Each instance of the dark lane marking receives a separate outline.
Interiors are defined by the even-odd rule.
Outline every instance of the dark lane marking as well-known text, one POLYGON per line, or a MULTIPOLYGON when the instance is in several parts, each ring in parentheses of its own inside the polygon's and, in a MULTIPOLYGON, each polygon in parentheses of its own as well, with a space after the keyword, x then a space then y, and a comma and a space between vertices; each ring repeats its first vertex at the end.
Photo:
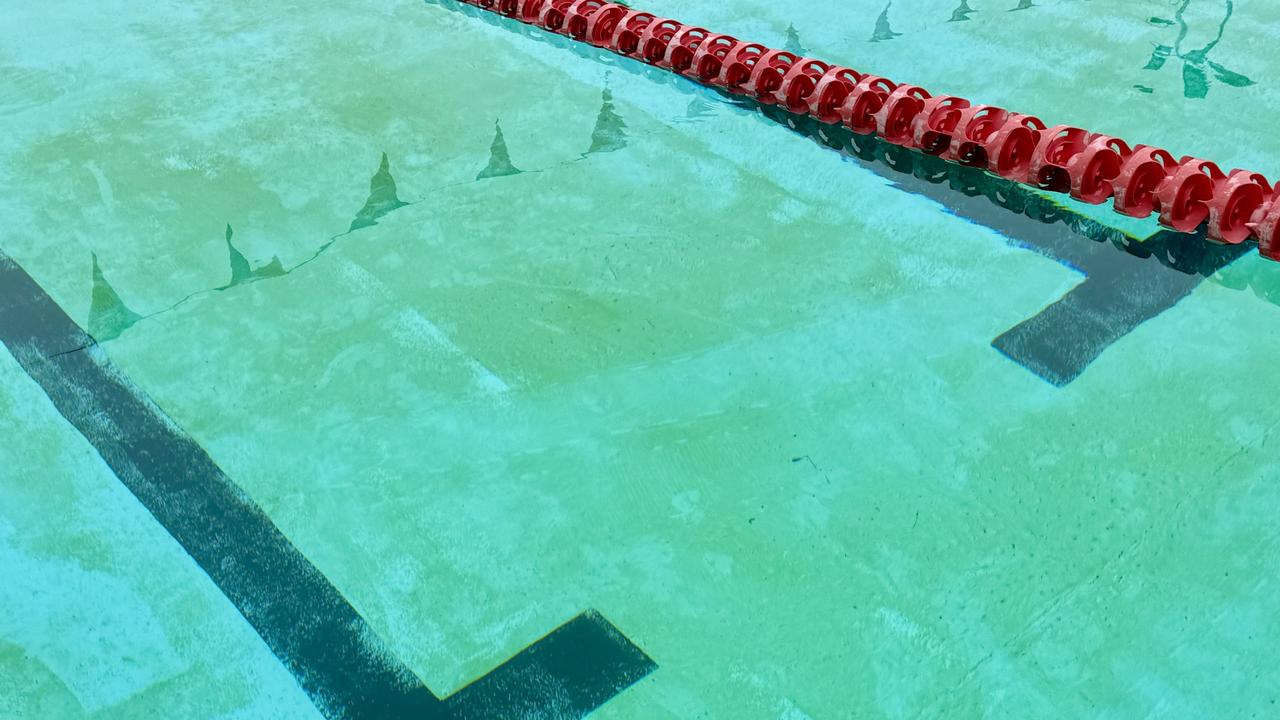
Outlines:
POLYGON ((1014 245, 1032 250, 1083 274, 1086 278, 1060 299, 993 340, 992 346, 1010 359, 1059 388, 1078 378, 1106 349, 1145 322, 1173 307, 1208 277, 1249 251, 1249 245, 1222 246, 1209 243, 1203 236, 1161 231, 1143 241, 1072 211, 1023 186, 975 168, 959 166, 840 128, 833 128, 806 117, 794 122, 796 116, 771 106, 761 106, 759 112, 893 182, 899 189, 933 199, 957 216, 998 232, 1014 245))
POLYGON ((678 75, 454 0, 424 0, 494 25, 701 98, 715 98, 757 114, 844 156, 848 160, 888 180, 904 191, 930 198, 954 214, 1003 234, 1011 244, 1037 252, 1084 274, 1086 279, 1050 306, 991 341, 994 349, 1052 384, 1063 386, 1075 379, 1112 344, 1182 300, 1206 278, 1247 252, 1248 246, 1213 246, 1200 237, 1163 231, 1143 241, 1062 206, 1028 188, 970 167, 963 167, 813 119, 701 85, 678 75))
POLYGON ((328 718, 448 718, 446 710, 409 669, 394 659, 351 605, 289 541, 257 505, 215 465, 208 455, 112 366, 92 339, 9 257, 0 252, 0 339, 63 415, 90 442, 123 483, 182 546, 242 614, 328 718))
POLYGON ((1141 248, 1182 266, 1186 272, 1169 272, 1162 265, 1129 255, 1116 254, 1107 247, 1093 243, 1083 244, 1072 255, 1072 263, 1085 269, 1086 279, 1057 301, 993 340, 993 347, 1051 383, 1062 387, 1077 378, 1105 349, 1142 324, 1170 308, 1192 292, 1205 278, 1251 250, 1247 245, 1216 246, 1201 237, 1163 231, 1141 243, 1141 248))
POLYGON ((345 720, 445 720, 487 717, 486 708, 520 708, 529 717, 580 718, 655 669, 656 665, 599 614, 590 611, 564 626, 445 702, 437 698, 415 674, 395 657, 347 600, 195 442, 111 364, 102 350, 18 264, 0 250, 0 341, 43 389, 60 413, 86 438, 122 482, 182 546, 253 627, 326 717, 345 720))
POLYGON ((954 215, 999 232, 1015 245, 1037 252, 1085 275, 1085 280, 1039 313, 997 337, 991 344, 996 350, 1059 388, 1073 381, 1112 344, 1185 298, 1205 279, 1252 249, 1247 245, 1222 246, 1209 243, 1204 236, 1162 231, 1142 241, 1074 212, 1024 186, 971 167, 960 166, 805 117, 798 117, 776 107, 749 104, 768 118, 840 153, 892 182, 899 189, 933 199, 954 215))
POLYGON ((446 702, 457 720, 490 720, 498 718, 533 718, 549 720, 581 718, 656 669, 657 665, 598 613, 589 611, 560 627, 485 676, 449 697, 446 702))

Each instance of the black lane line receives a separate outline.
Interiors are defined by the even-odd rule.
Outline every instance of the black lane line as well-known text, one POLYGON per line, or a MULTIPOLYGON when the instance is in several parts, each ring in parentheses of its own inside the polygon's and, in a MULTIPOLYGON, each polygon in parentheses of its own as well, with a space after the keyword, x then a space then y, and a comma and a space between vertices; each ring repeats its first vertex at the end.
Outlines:
POLYGON ((336 588, 289 541, 258 506, 220 470, 203 449, 109 363, 101 349, 18 264, 0 250, 0 340, 45 392, 61 414, 90 442, 123 483, 182 546, 253 627, 326 717, 344 720, 452 720, 456 718, 502 718, 487 710, 524 712, 506 717, 580 718, 655 669, 656 665, 598 613, 588 611, 447 700, 442 702, 382 642, 336 588))
POLYGON ((1252 250, 1248 245, 1220 246, 1210 244, 1202 235, 1192 236, 1163 231, 1142 243, 1143 249, 1179 263, 1185 272, 1168 272, 1161 264, 1126 255, 1118 255, 1092 243, 1076 249, 1077 261, 1086 269, 1086 279, 1051 305, 997 337, 991 346, 1060 388, 1075 380, 1105 349, 1148 320, 1154 318, 1189 295, 1209 275, 1252 250))
POLYGON ((1229 246, 1211 244, 1200 234, 1183 234, 1165 230, 1141 241, 1060 206, 1028 188, 973 167, 961 166, 805 117, 798 117, 774 106, 756 107, 763 115, 823 145, 841 151, 845 157, 892 181, 897 188, 936 200, 951 213, 1001 233, 1011 244, 1031 250, 1084 274, 1085 280, 1040 312, 998 336, 991 344, 1000 353, 1059 388, 1078 378, 1108 347, 1189 295, 1203 280, 1251 250, 1248 244, 1229 246))
POLYGON ((1040 312, 990 342, 997 351, 1047 381, 1061 387, 1075 379, 1110 346, 1148 320, 1171 308, 1208 277, 1247 252, 1250 245, 1214 246, 1202 236, 1163 231, 1143 241, 1057 205, 1032 190, 972 167, 963 167, 836 126, 697 83, 675 74, 455 0, 424 0, 431 4, 479 19, 484 22, 674 88, 685 94, 717 99, 747 110, 841 154, 848 160, 888 180, 904 191, 930 198, 958 216, 1000 232, 1013 244, 1041 254, 1085 274, 1085 280, 1040 312))
POLYGON ((558 720, 583 717, 657 668, 656 664, 597 612, 588 611, 554 631, 485 676, 449 697, 445 702, 458 720, 485 720, 497 718, 558 720))
POLYGON ((991 341, 997 351, 1050 383, 1062 388, 1080 376, 1105 350, 1146 322, 1176 305, 1208 277, 1251 250, 1248 244, 1228 246, 1210 244, 1202 234, 1190 235, 1164 230, 1142 241, 1062 207, 1026 187, 976 168, 960 166, 847 130, 829 126, 807 117, 799 118, 773 106, 758 107, 761 114, 825 146, 889 180, 901 190, 933 199, 953 214, 1002 234, 1011 244, 1041 254, 1085 275, 1085 279, 1052 304, 991 341))
POLYGON ((447 711, 412 672, 394 658, 350 604, 198 446, 108 362, 104 354, 23 269, 0 252, 0 339, 66 418, 90 442, 123 483, 182 546, 242 614, 328 718, 448 718, 447 711))

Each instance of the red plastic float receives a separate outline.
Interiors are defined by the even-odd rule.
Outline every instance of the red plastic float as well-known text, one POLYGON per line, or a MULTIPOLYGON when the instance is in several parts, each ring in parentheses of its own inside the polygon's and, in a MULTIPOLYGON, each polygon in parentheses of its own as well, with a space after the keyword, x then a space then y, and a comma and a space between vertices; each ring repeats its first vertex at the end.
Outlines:
POLYGON ((857 134, 876 134, 887 142, 937 156, 954 163, 983 168, 995 175, 1098 205, 1111 199, 1116 212, 1140 218, 1158 212, 1161 225, 1182 232, 1194 232, 1203 227, 1212 242, 1235 244, 1254 238, 1263 256, 1280 261, 1280 187, 1256 172, 1237 170, 1227 173, 1210 161, 1188 157, 1177 160, 1167 151, 1068 126, 1049 127, 1038 118, 952 96, 934 95, 915 85, 900 85, 882 77, 748 42, 602 0, 461 0, 466 3, 658 66, 707 84, 831 124, 841 124, 857 134))

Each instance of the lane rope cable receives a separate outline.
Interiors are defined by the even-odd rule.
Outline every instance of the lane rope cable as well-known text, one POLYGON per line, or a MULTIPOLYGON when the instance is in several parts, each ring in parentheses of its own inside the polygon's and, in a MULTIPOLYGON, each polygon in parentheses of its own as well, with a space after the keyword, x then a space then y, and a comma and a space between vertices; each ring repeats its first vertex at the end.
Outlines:
POLYGON ((998 176, 1095 205, 1111 201, 1116 212, 1141 219, 1158 213, 1161 226, 1189 234, 1203 227, 1209 241, 1233 245, 1256 239, 1262 256, 1280 261, 1280 189, 1259 172, 1237 169, 1226 173, 1214 162, 1189 156, 1177 159, 1168 151, 1068 125, 1049 126, 1037 117, 948 95, 934 95, 919 86, 896 83, 883 77, 769 47, 602 0, 460 0, 465 3, 659 67, 701 83, 865 135, 876 134, 884 140, 961 165, 981 168, 998 176))

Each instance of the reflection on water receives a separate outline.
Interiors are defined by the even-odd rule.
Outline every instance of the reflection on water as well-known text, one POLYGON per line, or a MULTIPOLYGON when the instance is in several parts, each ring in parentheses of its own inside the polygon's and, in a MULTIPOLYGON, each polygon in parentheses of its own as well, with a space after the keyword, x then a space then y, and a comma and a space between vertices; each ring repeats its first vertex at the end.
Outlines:
MULTIPOLYGON (((1155 47, 1144 69, 1150 71, 1159 71, 1168 66, 1171 58, 1181 60, 1184 96, 1189 99, 1204 99, 1210 90, 1210 74, 1218 81, 1233 87, 1244 87, 1255 84, 1253 80, 1210 60, 1209 56, 1222 40, 1227 26, 1234 12, 1233 0, 1226 0, 1221 16, 1216 25, 1216 34, 1201 47, 1194 49, 1186 49, 1189 37, 1206 19, 1212 22, 1212 18, 1198 18, 1195 23, 1187 19, 1188 11, 1193 7, 1192 0, 1183 0, 1175 12, 1173 19, 1151 17, 1148 22, 1154 25, 1178 29, 1178 34, 1172 45, 1160 44, 1155 47)), ((1135 86, 1144 92, 1153 92, 1152 88, 1144 86, 1135 86)))
POLYGON ((1236 290, 1249 290, 1258 298, 1272 304, 1280 306, 1280 271, 1271 261, 1255 258, 1247 262, 1235 263, 1223 269, 1214 277, 1214 281, 1225 287, 1236 290))
POLYGON ((686 110, 686 114, 684 118, 678 119, 674 122, 688 122, 702 120, 707 118, 713 115, 716 105, 710 102, 704 97, 700 95, 694 97, 690 102, 686 110))
MULTIPOLYGON (((892 2, 881 11, 875 23, 875 28, 871 41, 875 42, 892 39, 901 35, 901 33, 894 32, 890 25, 890 14, 892 2)), ((946 22, 957 22, 970 21, 970 16, 980 11, 971 6, 968 0, 959 0, 958 4, 951 12, 946 22)), ((1036 7, 1034 0, 1018 0, 1017 5, 1007 10, 1010 12, 1030 9, 1036 7)))

